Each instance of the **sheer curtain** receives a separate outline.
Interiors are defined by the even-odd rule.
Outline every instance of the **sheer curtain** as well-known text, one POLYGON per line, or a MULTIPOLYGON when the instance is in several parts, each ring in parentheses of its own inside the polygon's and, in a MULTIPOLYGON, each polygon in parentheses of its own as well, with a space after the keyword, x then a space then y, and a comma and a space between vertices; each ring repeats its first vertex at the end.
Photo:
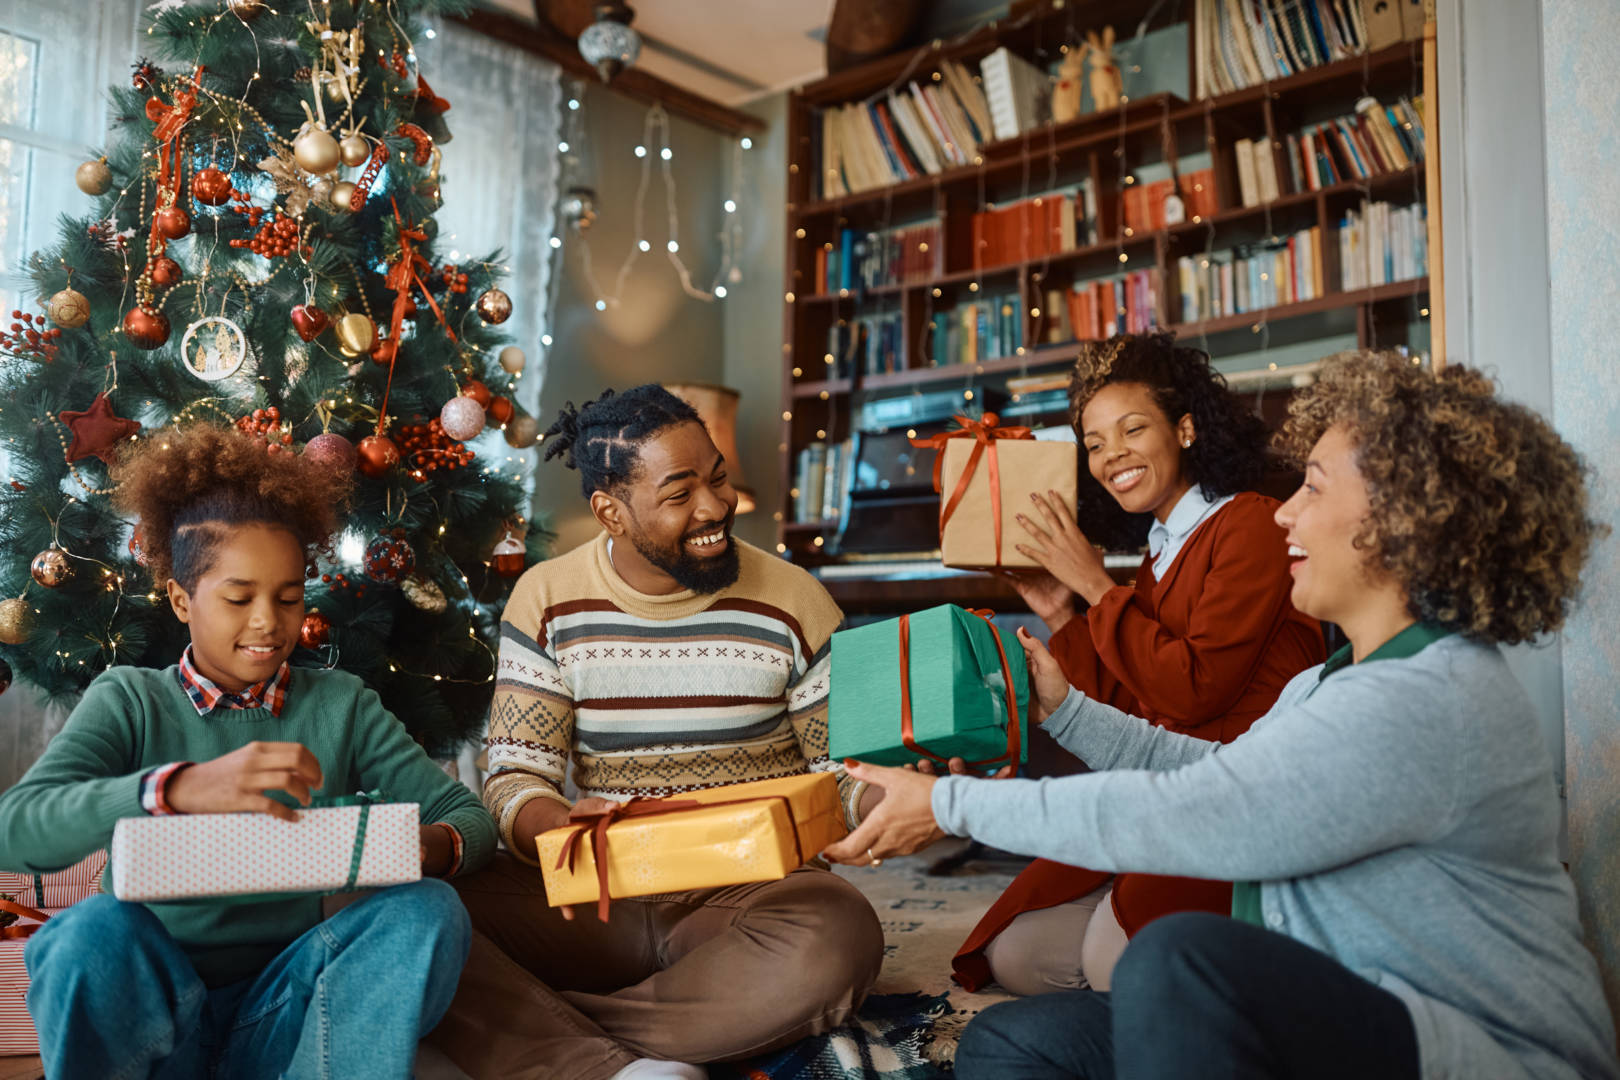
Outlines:
MULTIPOLYGON (((513 314, 505 327, 527 356, 527 364, 514 392, 518 404, 537 417, 546 358, 540 339, 547 330, 552 267, 550 239, 553 233, 559 173, 560 70, 555 64, 451 22, 440 21, 432 40, 416 42, 422 72, 437 94, 453 104, 446 116, 453 140, 443 148, 441 175, 444 204, 438 213, 440 257, 452 261, 502 250, 509 271, 504 287, 513 300, 513 314)), ((534 451, 513 452, 498 440, 487 439, 478 448, 487 458, 498 453, 521 464, 529 491, 533 492, 534 451)))

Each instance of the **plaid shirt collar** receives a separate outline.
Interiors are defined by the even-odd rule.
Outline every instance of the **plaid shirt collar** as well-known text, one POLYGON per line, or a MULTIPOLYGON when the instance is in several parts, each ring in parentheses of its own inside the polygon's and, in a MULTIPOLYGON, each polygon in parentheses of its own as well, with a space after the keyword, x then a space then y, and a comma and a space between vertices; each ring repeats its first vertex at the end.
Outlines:
POLYGON ((199 715, 206 715, 218 707, 234 709, 268 709, 273 716, 278 717, 284 707, 291 679, 291 667, 285 660, 275 674, 266 680, 235 693, 222 689, 198 671, 194 663, 192 646, 188 645, 183 654, 178 667, 178 677, 199 715))

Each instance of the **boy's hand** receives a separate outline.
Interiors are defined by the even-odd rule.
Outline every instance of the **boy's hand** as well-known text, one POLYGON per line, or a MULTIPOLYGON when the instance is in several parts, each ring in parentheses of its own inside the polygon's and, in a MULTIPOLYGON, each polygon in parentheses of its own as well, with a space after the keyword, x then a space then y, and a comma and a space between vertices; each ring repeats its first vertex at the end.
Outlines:
POLYGON ((245 811, 263 812, 287 821, 297 820, 295 810, 269 797, 267 791, 282 790, 293 796, 301 805, 310 805, 311 789, 323 786, 323 773, 316 757, 300 743, 253 741, 228 754, 184 768, 169 779, 165 796, 171 807, 181 813, 215 813, 245 811))

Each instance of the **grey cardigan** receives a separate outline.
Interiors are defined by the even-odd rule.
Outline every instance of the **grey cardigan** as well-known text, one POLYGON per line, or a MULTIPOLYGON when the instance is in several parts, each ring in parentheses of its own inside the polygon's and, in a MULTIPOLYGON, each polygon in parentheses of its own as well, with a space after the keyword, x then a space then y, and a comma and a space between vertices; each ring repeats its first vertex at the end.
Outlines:
POLYGON ((1452 635, 1406 658, 1352 665, 1319 682, 1320 667, 1299 674, 1249 732, 1226 746, 1174 733, 1073 692, 1043 727, 1099 772, 1037 781, 941 777, 931 793, 934 813, 942 828, 1001 848, 1097 869, 1259 882, 1265 925, 1322 951, 1400 997, 1410 1009, 1427 1080, 1511 1080, 1515 1078, 1618 1078, 1614 1032, 1593 958, 1582 943, 1573 888, 1555 853, 1559 810, 1548 755, 1531 720, 1532 706, 1497 650, 1452 635))

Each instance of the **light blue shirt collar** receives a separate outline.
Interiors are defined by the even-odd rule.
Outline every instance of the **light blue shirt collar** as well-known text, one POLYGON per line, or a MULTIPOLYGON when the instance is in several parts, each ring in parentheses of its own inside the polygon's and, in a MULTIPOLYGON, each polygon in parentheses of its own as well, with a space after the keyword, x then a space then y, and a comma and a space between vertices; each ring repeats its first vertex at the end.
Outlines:
POLYGON ((1199 485, 1195 484, 1179 500, 1163 524, 1155 520, 1149 529, 1148 542, 1155 578, 1162 581, 1187 541, 1199 526, 1234 498, 1230 495, 1212 501, 1207 498, 1199 485))

